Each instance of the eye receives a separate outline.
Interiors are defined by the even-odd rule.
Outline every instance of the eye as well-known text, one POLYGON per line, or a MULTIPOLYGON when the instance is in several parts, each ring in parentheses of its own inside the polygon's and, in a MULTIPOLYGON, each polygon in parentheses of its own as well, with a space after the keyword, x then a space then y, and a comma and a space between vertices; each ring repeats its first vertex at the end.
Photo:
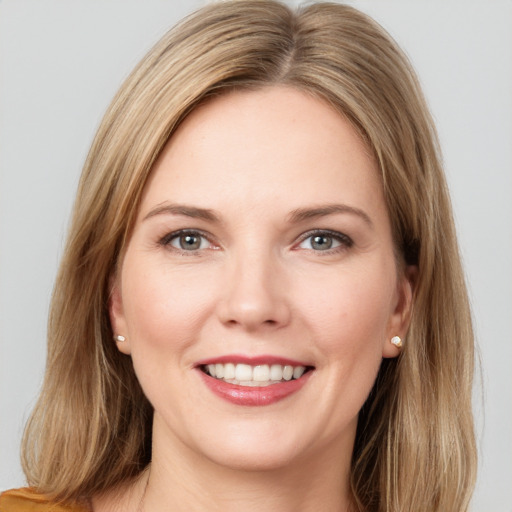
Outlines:
POLYGON ((353 242, 348 236, 342 233, 330 231, 315 231, 315 232, 306 233, 298 247, 304 249, 316 251, 320 252, 339 249, 352 246, 353 242))
POLYGON ((187 231, 182 231, 171 233, 165 236, 160 242, 161 245, 169 246, 178 250, 181 251, 191 252, 211 248, 212 244, 201 232, 185 230, 187 231))

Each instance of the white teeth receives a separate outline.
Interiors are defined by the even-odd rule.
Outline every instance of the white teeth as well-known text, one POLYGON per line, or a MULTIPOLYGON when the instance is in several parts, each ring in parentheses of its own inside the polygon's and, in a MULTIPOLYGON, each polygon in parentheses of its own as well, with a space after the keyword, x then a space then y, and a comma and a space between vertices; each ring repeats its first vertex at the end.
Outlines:
POLYGON ((285 365, 283 369, 283 379, 287 381, 290 380, 293 376, 293 367, 288 365, 285 365))
POLYGON ((283 376, 283 369, 281 365, 279 365, 275 364, 271 366, 270 371, 270 379, 273 381, 278 381, 282 380, 283 376))
POLYGON ((267 365, 266 364, 253 366, 246 364, 236 364, 232 363, 220 364, 208 364, 205 369, 210 376, 235 384, 252 387, 259 386, 266 386, 284 381, 289 381, 293 379, 298 379, 305 373, 306 367, 302 366, 280 365, 279 364, 267 365))
POLYGON ((303 374, 305 370, 305 367, 301 366, 297 366, 299 367, 295 367, 293 371, 293 378, 296 379, 300 378, 303 374))
POLYGON ((253 380, 259 382, 264 382, 269 380, 270 376, 270 370, 268 365, 259 365, 254 367, 253 372, 253 380))
POLYGON ((235 379, 239 381, 251 381, 253 376, 252 366, 245 364, 237 364, 235 368, 235 379))
POLYGON ((235 377, 235 365, 231 363, 228 363, 224 365, 224 378, 227 379, 234 379, 235 377))
POLYGON ((252 380, 252 381, 239 382, 238 384, 243 386, 254 387, 260 387, 263 385, 259 382, 257 382, 252 380))
POLYGON ((216 364, 215 367, 216 378, 220 378, 219 379, 224 377, 224 365, 222 364, 216 364))

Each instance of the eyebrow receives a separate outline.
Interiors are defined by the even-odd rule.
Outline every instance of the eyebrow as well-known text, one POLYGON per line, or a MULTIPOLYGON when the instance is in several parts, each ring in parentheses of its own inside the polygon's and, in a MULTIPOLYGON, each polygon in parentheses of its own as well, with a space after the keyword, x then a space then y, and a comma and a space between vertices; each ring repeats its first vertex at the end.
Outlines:
POLYGON ((291 223, 296 223, 311 219, 337 214, 350 214, 358 216, 368 225, 373 228, 373 223, 368 214, 362 210, 358 208, 343 204, 330 204, 311 208, 300 208, 295 210, 290 213, 289 219, 291 223))
MULTIPOLYGON (((347 205, 341 204, 329 204, 323 206, 307 208, 300 208, 292 211, 289 215, 288 219, 290 223, 298 223, 307 220, 337 214, 350 214, 358 216, 367 224, 373 228, 373 223, 369 216, 361 209, 347 205)), ((171 215, 179 215, 203 220, 216 223, 221 223, 219 216, 212 210, 188 205, 176 204, 160 204, 153 209, 142 219, 144 221, 155 216, 164 214, 171 215)))
POLYGON ((143 219, 144 221, 155 216, 164 214, 184 216, 203 220, 216 223, 220 223, 220 219, 212 210, 208 209, 185 205, 177 204, 161 204, 150 211, 143 219))

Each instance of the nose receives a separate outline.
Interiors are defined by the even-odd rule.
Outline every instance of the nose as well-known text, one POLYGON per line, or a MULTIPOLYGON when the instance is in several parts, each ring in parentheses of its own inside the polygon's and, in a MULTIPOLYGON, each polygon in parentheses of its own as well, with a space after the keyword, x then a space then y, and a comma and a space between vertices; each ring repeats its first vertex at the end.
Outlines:
POLYGON ((277 258, 267 254, 258 255, 253 252, 249 254, 240 254, 231 260, 226 271, 222 297, 218 304, 218 316, 221 322, 230 327, 238 326, 248 331, 256 331, 262 329, 276 329, 287 325, 290 320, 290 307, 287 299, 286 272, 282 265, 277 258))

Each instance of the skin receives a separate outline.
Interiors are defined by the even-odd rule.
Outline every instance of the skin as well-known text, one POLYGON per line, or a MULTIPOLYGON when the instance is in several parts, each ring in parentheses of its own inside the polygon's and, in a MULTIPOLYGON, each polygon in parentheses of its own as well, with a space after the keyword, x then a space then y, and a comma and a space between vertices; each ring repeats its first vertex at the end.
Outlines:
POLYGON ((412 288, 409 272, 398 269, 377 165, 351 125, 322 101, 287 87, 270 87, 256 91, 230 93, 196 108, 167 143, 146 186, 136 223, 112 291, 110 313, 113 330, 127 338, 117 348, 132 357, 137 376, 155 410, 152 466, 137 481, 93 500, 94 510, 173 511, 217 510, 340 511, 350 509, 349 469, 359 411, 371 389, 383 357, 396 357, 400 351, 389 342, 393 335, 405 336, 410 316, 412 288), (254 407, 236 405, 216 396, 204 383, 196 362, 228 354, 269 355, 294 359, 315 367, 305 385, 297 392, 274 404, 254 407), (201 232, 200 247, 192 251, 181 248, 179 238, 168 234, 185 229, 201 232), (168 205, 185 205, 214 212, 216 220, 196 217, 190 213, 165 210, 168 205), (333 248, 323 251, 310 236, 321 231, 333 248), (317 210, 333 204, 343 206, 332 213, 317 210), (298 217, 297 210, 311 212, 298 217))

